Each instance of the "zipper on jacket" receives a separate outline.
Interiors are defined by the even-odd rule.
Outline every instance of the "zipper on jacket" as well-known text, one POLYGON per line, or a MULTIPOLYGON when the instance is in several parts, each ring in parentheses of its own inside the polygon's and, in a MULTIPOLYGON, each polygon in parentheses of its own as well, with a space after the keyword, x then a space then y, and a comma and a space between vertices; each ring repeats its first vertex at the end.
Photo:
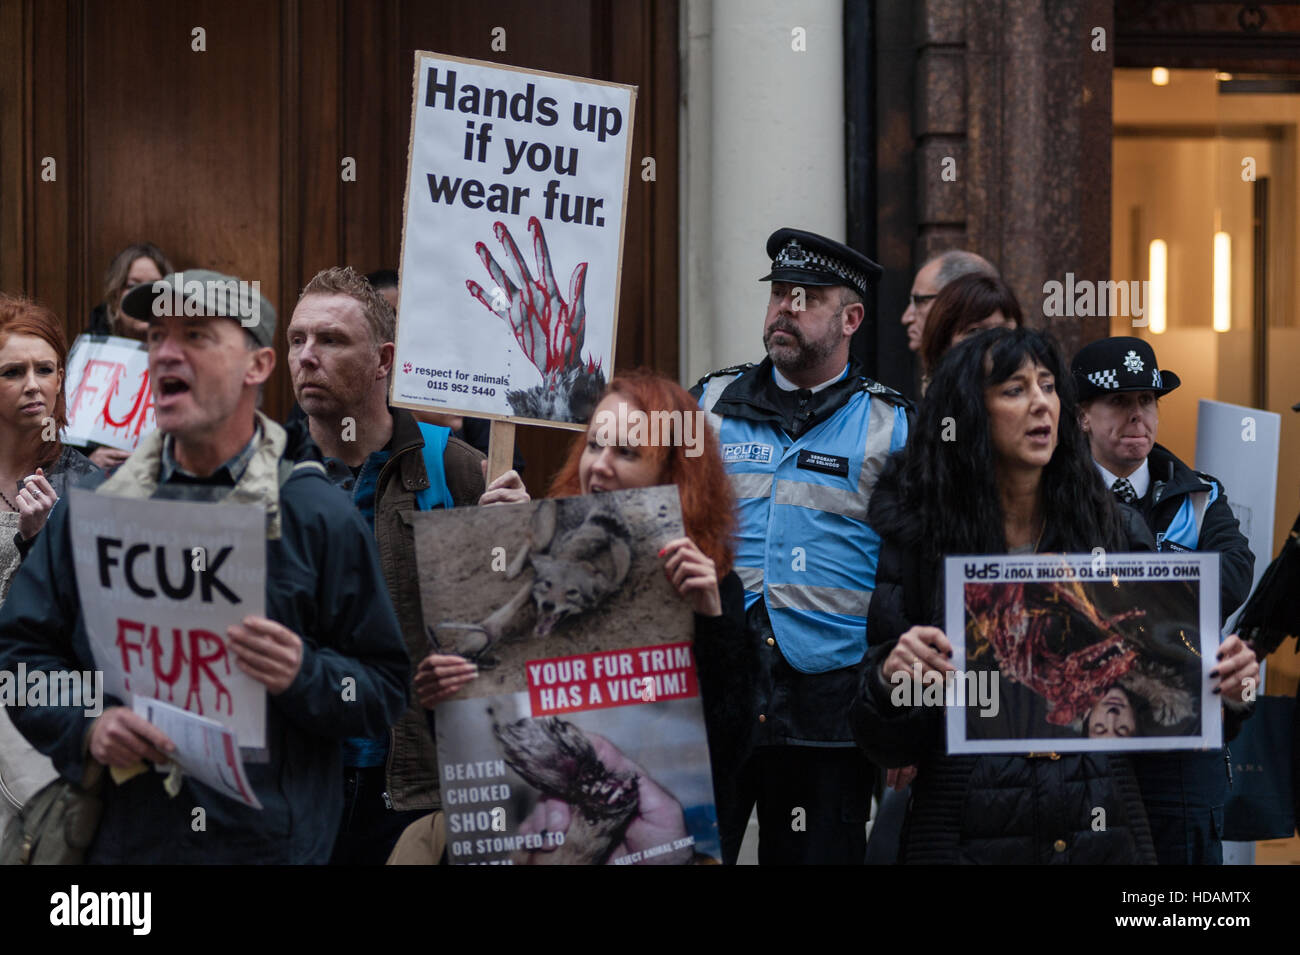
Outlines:
POLYGON ((15 812, 21 812, 24 804, 18 800, 16 796, 6 785, 2 775, 0 775, 0 794, 13 808, 15 812))

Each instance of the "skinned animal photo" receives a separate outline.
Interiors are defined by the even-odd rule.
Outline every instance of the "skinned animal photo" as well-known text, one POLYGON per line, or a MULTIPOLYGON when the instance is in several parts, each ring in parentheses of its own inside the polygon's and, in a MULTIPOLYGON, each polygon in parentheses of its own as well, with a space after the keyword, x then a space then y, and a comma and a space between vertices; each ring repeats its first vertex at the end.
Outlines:
POLYGON ((949 752, 1088 751, 1195 748, 1222 744, 1218 702, 1209 696, 1208 676, 1218 644, 1217 567, 1195 555, 1114 555, 1105 566, 1081 555, 951 559, 948 565, 948 631, 954 635, 954 682, 966 689, 964 701, 949 695, 949 752))

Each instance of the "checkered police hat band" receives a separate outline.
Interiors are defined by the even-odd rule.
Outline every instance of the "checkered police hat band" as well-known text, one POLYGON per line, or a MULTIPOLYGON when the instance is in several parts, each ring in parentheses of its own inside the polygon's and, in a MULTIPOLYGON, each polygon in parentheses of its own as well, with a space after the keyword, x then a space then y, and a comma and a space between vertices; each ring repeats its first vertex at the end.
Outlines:
POLYGON ((803 249, 797 240, 791 240, 778 254, 773 263, 773 269, 790 268, 804 269, 832 273, 857 290, 861 290, 867 288, 868 282, 866 274, 850 267, 841 261, 817 252, 803 249))

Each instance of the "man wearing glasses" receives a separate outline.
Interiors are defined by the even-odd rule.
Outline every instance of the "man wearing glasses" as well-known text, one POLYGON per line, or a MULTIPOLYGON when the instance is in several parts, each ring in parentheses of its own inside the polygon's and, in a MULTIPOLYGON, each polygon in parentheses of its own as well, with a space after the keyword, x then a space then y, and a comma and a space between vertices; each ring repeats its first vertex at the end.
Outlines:
POLYGON ((928 260, 916 274, 911 290, 909 303, 900 320, 907 332, 909 350, 916 352, 920 350, 926 318, 932 303, 944 286, 960 276, 976 273, 997 277, 998 273, 991 263, 977 254, 961 250, 951 250, 939 254, 928 260))

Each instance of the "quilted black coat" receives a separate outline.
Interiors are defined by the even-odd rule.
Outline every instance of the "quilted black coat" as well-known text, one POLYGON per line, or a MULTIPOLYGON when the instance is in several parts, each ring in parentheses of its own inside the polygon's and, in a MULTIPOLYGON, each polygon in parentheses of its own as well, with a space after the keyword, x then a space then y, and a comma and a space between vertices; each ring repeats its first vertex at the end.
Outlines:
MULTIPOLYGON (((870 760, 884 767, 918 766, 909 815, 902 835, 900 862, 937 864, 1155 864, 1155 853, 1136 778, 1126 757, 1106 754, 1045 754, 1041 756, 946 756, 943 707, 894 706, 879 670, 900 635, 913 625, 944 626, 938 568, 922 568, 915 545, 919 534, 914 519, 902 512, 898 495, 896 458, 887 466, 874 493, 869 520, 882 535, 883 546, 867 625, 873 643, 859 669, 859 689, 850 712, 855 738, 870 760)), ((1126 515, 1133 550, 1153 550, 1152 542, 1135 515, 1126 515)))

